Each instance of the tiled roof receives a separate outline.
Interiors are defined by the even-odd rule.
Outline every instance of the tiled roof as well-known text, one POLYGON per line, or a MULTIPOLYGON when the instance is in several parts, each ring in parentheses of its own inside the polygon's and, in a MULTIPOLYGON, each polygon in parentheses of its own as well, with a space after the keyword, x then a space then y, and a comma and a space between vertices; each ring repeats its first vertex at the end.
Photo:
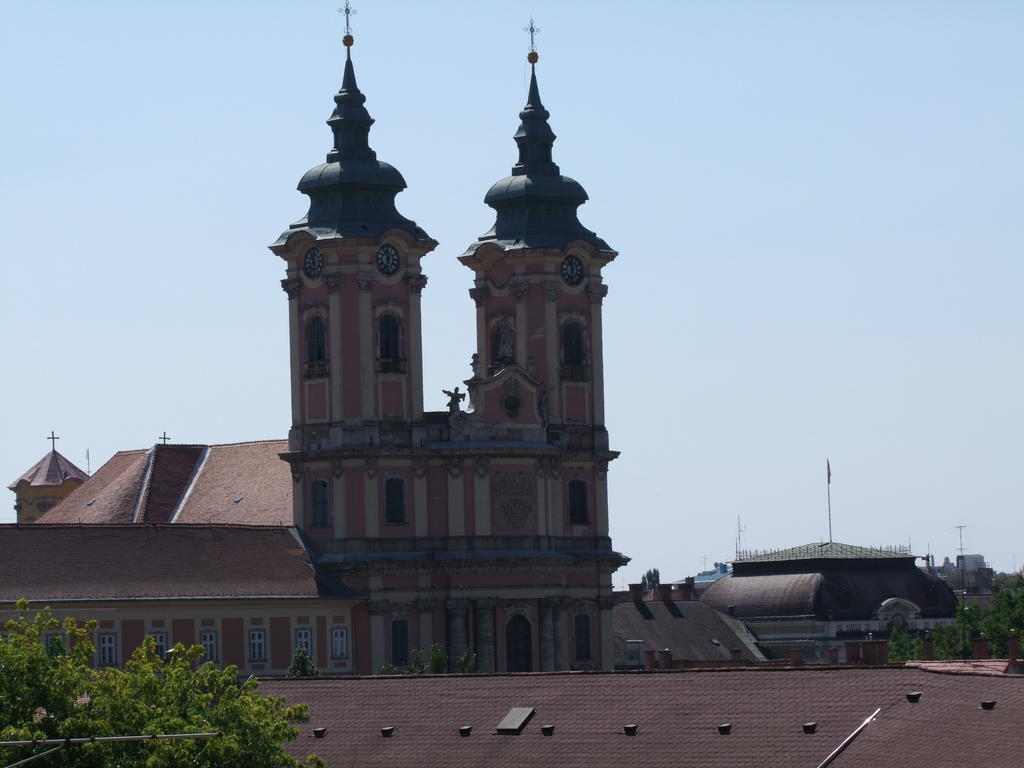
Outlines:
POLYGON ((34 602, 90 599, 94 600, 160 598, 251 597, 261 596, 308 597, 318 596, 318 585, 306 553, 292 528, 173 525, 52 525, 35 522, 32 526, 0 525, 0 601, 12 601, 23 597, 34 602))
POLYGON ((629 600, 628 596, 613 607, 613 631, 618 641, 642 640, 646 649, 669 649, 674 659, 683 659, 697 661, 729 661, 731 650, 740 650, 744 660, 758 660, 764 658, 754 645, 755 641, 738 621, 731 621, 713 608, 700 601, 677 601, 669 603, 660 600, 639 602, 629 600))
POLYGON ((219 445, 156 445, 148 450, 118 452, 84 484, 41 518, 40 522, 57 524, 100 523, 204 523, 278 526, 292 522, 290 468, 278 456, 288 448, 285 440, 275 440, 219 445))
POLYGON ((785 549, 758 551, 750 553, 743 553, 743 557, 737 558, 736 562, 755 562, 824 559, 872 559, 913 558, 913 555, 899 547, 889 548, 870 548, 835 542, 818 542, 785 549))
POLYGON ((85 482, 89 478, 88 474, 76 466, 60 453, 53 450, 48 453, 20 477, 7 487, 11 490, 15 490, 20 483, 25 482, 34 487, 45 486, 59 486, 69 479, 85 482))
POLYGON ((789 768, 818 765, 878 707, 882 711, 832 764, 830 768, 961 768, 966 764, 1006 768, 1020 764, 1024 748, 1024 679, 935 674, 916 669, 898 667, 645 673, 573 673, 502 676, 467 676, 278 680, 261 682, 260 693, 285 696, 289 703, 309 703, 311 721, 300 726, 300 737, 285 747, 298 758, 316 752, 331 765, 446 767, 450 766, 591 768, 595 766, 632 766, 686 768, 789 768), (533 707, 537 711, 519 735, 498 735, 495 728, 512 707, 533 707), (637 736, 623 735, 623 725, 638 724, 637 736), (906 692, 922 691, 919 703, 908 703, 906 692), (396 726, 391 738, 381 738, 382 726, 396 726), (318 739, 311 734, 314 727, 326 727, 326 736, 318 739), (994 710, 980 709, 981 700, 996 700, 994 710), (543 723, 556 726, 552 736, 541 735, 543 723), (718 724, 732 723, 729 735, 719 735, 718 724), (459 737, 459 727, 473 725, 470 737, 459 737), (805 734, 802 725, 814 721, 816 732, 805 734))

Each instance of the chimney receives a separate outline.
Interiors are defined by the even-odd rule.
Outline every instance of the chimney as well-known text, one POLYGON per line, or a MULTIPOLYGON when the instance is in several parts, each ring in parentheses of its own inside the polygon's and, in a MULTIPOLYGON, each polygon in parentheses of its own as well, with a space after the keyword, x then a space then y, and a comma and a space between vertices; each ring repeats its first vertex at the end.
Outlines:
POLYGON ((672 669, 672 655, 671 650, 666 648, 658 651, 659 663, 659 669, 666 670, 672 669))
POLYGON ((990 643, 986 636, 982 634, 978 638, 974 638, 972 642, 973 648, 973 655, 975 659, 988 659, 990 655, 990 643))
POLYGON ((683 592, 683 600, 695 600, 695 581, 693 576, 687 576, 682 586, 683 592))
POLYGON ((839 649, 835 647, 831 647, 826 650, 827 658, 827 663, 832 666, 837 666, 839 663, 839 649))
POLYGON ((862 648, 862 642, 853 641, 845 643, 847 664, 861 663, 863 661, 862 648))
POLYGON ((629 584, 629 594, 631 601, 638 602, 642 600, 642 584, 629 584))
POLYGON ((927 633, 921 642, 921 650, 922 660, 929 661, 934 660, 934 639, 927 633))
POLYGON ((656 651, 652 649, 644 649, 644 670, 653 670, 657 668, 656 651))
POLYGON ((1007 654, 1010 661, 1013 661, 1019 658, 1020 654, 1020 640, 1015 630, 1012 629, 1007 639, 1007 654))
POLYGON ((799 666, 802 662, 802 653, 800 649, 795 649, 790 651, 790 664, 794 666, 799 666))
POLYGON ((672 594, 673 590, 672 584, 659 584, 660 597, 663 602, 671 603, 674 599, 672 594))

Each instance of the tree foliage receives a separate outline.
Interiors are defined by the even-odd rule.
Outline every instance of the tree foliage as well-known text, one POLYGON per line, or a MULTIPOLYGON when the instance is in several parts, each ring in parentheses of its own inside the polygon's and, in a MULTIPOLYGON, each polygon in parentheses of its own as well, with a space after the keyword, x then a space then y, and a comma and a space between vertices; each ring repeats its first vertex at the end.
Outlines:
POLYGON ((294 654, 290 665, 287 671, 287 677, 315 677, 319 675, 319 671, 305 648, 297 648, 294 654))
MULTIPOLYGON (((92 669, 94 621, 79 626, 72 618, 59 623, 47 610, 30 617, 26 601, 18 602, 18 617, 6 623, 6 637, 0 637, 0 740, 17 740, 170 733, 221 732, 216 739, 101 743, 68 747, 49 763, 74 768, 141 766, 148 768, 177 768, 184 765, 199 768, 281 768, 304 765, 283 751, 282 743, 298 736, 294 724, 308 720, 306 705, 287 706, 282 697, 261 696, 254 677, 239 685, 236 666, 220 669, 210 662, 199 665, 204 648, 175 646, 164 661, 157 654, 153 638, 148 636, 122 668, 92 669), (67 640, 46 647, 47 634, 61 631, 67 640)), ((0 748, 0 764, 8 764, 42 751, 40 747, 0 748)), ((308 765, 323 765, 319 758, 310 756, 308 765)))
POLYGON ((643 591, 648 592, 655 590, 660 584, 660 573, 656 567, 645 572, 641 580, 641 584, 643 591))

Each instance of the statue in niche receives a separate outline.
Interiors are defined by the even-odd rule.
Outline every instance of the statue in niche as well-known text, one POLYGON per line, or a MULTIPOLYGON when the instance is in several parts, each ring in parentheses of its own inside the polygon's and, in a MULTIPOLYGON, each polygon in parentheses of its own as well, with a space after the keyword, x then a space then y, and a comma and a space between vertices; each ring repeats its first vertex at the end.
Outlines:
POLYGON ((453 391, 443 390, 441 391, 449 398, 448 407, 450 415, 460 412, 460 402, 466 399, 466 394, 459 391, 459 387, 457 385, 453 391))
POLYGON ((499 360, 512 360, 515 335, 515 328, 510 318, 504 317, 501 322, 498 329, 499 342, 498 357, 499 360))
POLYGON ((472 378, 480 378, 480 357, 478 353, 473 353, 471 361, 472 378))
POLYGON ((535 359, 532 355, 528 357, 526 369, 527 374, 532 378, 536 379, 537 372, 537 368, 535 359))

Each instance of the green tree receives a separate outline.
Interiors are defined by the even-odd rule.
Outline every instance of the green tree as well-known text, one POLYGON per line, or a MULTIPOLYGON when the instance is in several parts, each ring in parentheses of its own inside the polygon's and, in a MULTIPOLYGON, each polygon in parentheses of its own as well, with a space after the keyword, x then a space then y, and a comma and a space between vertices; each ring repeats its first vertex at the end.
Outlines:
POLYGON ((895 627, 890 634, 888 649, 888 661, 897 662, 919 659, 921 655, 921 647, 916 635, 906 631, 899 627, 895 627))
POLYGON ((979 635, 982 630, 982 622, 987 612, 979 605, 957 606, 955 623, 951 625, 939 626, 932 629, 932 634, 934 641, 934 651, 936 659, 964 659, 973 657, 973 652, 971 640, 979 635))
POLYGON ((457 666, 458 672, 464 674, 472 674, 477 672, 477 660, 476 655, 471 648, 467 646, 458 661, 457 666))
MULTIPOLYGON (((283 751, 282 743, 298 736, 294 724, 309 719, 305 705, 287 706, 283 698, 258 695, 258 681, 252 678, 239 685, 235 666, 218 669, 213 663, 198 664, 205 649, 178 645, 162 660, 156 653, 154 640, 148 636, 123 668, 92 669, 94 622, 79 626, 72 618, 58 623, 47 610, 30 617, 27 602, 19 601, 17 618, 6 623, 7 636, 0 639, 0 740, 11 740, 172 733, 221 732, 222 736, 216 739, 101 743, 69 747, 61 753, 59 765, 73 768, 144 766, 148 768, 176 768, 187 765, 199 768, 230 767, 282 768, 304 765, 283 751), (67 642, 46 648, 46 635, 53 632, 64 632, 67 642)), ((42 747, 0 748, 0 764, 8 764, 42 751, 42 747)), ((310 756, 308 765, 323 765, 319 758, 310 756)))
POLYGON ((641 580, 642 589, 646 592, 654 591, 660 584, 660 574, 657 568, 647 570, 641 580))
POLYGON ((431 649, 429 664, 429 670, 431 674, 445 674, 448 670, 448 658, 443 647, 435 643, 431 649))
POLYGON ((319 671, 305 648, 297 648, 293 656, 291 663, 287 672, 287 677, 315 677, 319 675, 319 671))
POLYGON ((422 675, 426 673, 426 667, 422 652, 417 646, 410 651, 408 661, 406 667, 406 675, 422 675))
POLYGON ((1020 631, 1024 626, 1024 586, 1018 581, 1011 583, 994 595, 991 607, 981 620, 981 629, 991 641, 991 652, 993 657, 1005 657, 1007 653, 1007 639, 1012 631, 1020 631))

